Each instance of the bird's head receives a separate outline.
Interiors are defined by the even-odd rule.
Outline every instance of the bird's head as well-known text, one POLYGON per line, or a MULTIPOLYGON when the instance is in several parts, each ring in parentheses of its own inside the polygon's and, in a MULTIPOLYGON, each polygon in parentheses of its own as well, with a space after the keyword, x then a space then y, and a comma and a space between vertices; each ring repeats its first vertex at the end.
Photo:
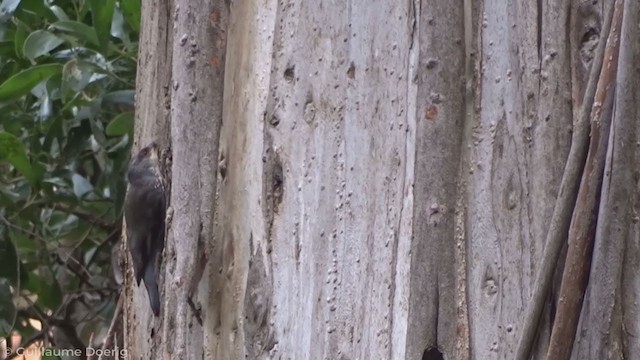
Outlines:
POLYGON ((154 141, 147 146, 141 149, 132 161, 137 162, 141 162, 146 161, 157 162, 159 158, 159 148, 156 142, 154 141))
POLYGON ((144 147, 133 157, 129 166, 128 177, 130 183, 135 183, 139 181, 146 181, 159 176, 159 147, 156 142, 151 142, 148 146, 144 147))

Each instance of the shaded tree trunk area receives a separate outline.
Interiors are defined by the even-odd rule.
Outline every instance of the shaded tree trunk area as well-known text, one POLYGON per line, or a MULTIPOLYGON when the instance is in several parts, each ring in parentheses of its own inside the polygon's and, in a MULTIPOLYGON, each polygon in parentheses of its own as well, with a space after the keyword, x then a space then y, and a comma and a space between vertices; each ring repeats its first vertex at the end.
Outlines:
POLYGON ((135 359, 514 359, 557 359, 552 333, 573 359, 634 359, 640 351, 637 297, 640 285, 639 170, 639 2, 617 0, 618 22, 612 1, 438 1, 434 0, 264 1, 144 0, 136 101, 136 148, 154 139, 171 150, 171 214, 161 270, 162 315, 154 320, 145 291, 128 276, 124 309, 124 346, 135 359), (581 282, 564 267, 571 255, 586 263, 581 282), (576 325, 565 319, 568 311, 577 311, 576 325), (589 164, 599 147, 601 163, 589 164), (566 324, 570 335, 555 329, 566 324), (564 289, 575 281, 577 290, 564 289))

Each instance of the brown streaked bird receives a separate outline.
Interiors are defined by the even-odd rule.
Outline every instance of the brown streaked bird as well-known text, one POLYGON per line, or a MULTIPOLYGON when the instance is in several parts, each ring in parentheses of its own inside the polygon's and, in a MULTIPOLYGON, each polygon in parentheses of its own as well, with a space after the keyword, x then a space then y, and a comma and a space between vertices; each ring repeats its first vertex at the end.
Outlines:
POLYGON ((124 213, 127 226, 127 243, 133 261, 134 273, 138 287, 143 278, 147 290, 152 311, 156 317, 160 313, 160 299, 157 280, 157 268, 164 245, 165 219, 166 209, 164 185, 160 169, 158 145, 153 141, 151 144, 141 149, 133 158, 130 163, 127 176, 129 184, 124 204, 124 213))

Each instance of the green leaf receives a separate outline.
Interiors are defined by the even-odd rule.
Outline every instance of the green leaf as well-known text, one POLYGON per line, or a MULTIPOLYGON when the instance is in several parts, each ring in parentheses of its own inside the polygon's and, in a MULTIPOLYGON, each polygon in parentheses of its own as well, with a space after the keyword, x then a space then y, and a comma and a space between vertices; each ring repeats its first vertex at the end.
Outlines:
POLYGON ((42 81, 47 79, 54 75, 61 73, 62 69, 62 65, 58 64, 47 64, 45 65, 33 66, 13 76, 0 85, 0 101, 7 101, 16 99, 30 92, 32 88, 42 81))
POLYGON ((16 310, 15 306, 13 302, 11 288, 9 282, 5 278, 0 278, 0 336, 7 337, 10 333, 13 328, 14 323, 16 316, 16 310))
POLYGON ((116 91, 108 93, 103 96, 103 102, 117 104, 121 104, 125 105, 134 106, 135 104, 135 90, 119 90, 121 91, 116 91))
POLYGON ((20 142, 18 138, 11 134, 6 132, 0 132, 0 159, 6 159, 32 183, 36 183, 38 180, 37 176, 28 159, 22 143, 20 142))
POLYGON ((92 14, 93 26, 96 32, 101 49, 106 52, 110 41, 110 33, 115 4, 115 0, 87 0, 92 14))
POLYGON ((64 21, 69 20, 69 18, 62 8, 56 5, 50 6, 50 10, 59 20, 64 21))
POLYGON ((37 303, 44 306, 49 309, 55 309, 62 303, 62 292, 59 284, 43 265, 36 270, 30 273, 24 286, 25 289, 29 290, 38 296, 37 303))
POLYGON ((141 9, 141 0, 120 0, 120 8, 122 11, 125 18, 135 32, 139 32, 140 27, 141 9))
POLYGON ((14 36, 14 40, 15 52, 16 56, 20 57, 20 58, 24 57, 23 53, 23 49, 24 43, 30 31, 28 27, 25 23, 15 18, 14 17, 13 21, 16 27, 16 30, 14 36))
POLYGON ((90 118, 89 121, 90 127, 95 140, 102 146, 106 146, 107 142, 103 123, 98 119, 94 118, 90 118))
POLYGON ((81 92, 89 83, 94 73, 93 71, 93 67, 83 61, 76 59, 72 59, 64 65, 62 77, 64 93, 69 96, 75 93, 81 92))
MULTIPOLYGON (((48 79, 46 82, 46 86, 47 92, 49 96, 53 100, 60 100, 62 96, 61 94, 62 80, 62 74, 56 74, 48 79)), ((72 107, 75 104, 71 103, 62 103, 62 107, 58 109, 58 114, 61 114, 72 107)))
POLYGON ((56 116, 49 124, 43 147, 45 151, 50 152, 53 141, 56 140, 61 141, 65 135, 63 124, 63 116, 56 116))
POLYGON ((14 55, 14 41, 0 41, 0 57, 6 58, 10 57, 14 55))
POLYGON ((133 129, 134 121, 134 113, 130 112, 126 112, 118 115, 112 119, 106 128, 106 134, 109 136, 119 136, 131 133, 133 129))
POLYGON ((86 24, 75 21, 59 21, 51 24, 51 28, 68 33, 73 36, 82 41, 95 45, 99 45, 98 37, 97 37, 95 29, 86 24))
POLYGON ((21 114, 16 112, 9 113, 2 111, 3 116, 0 116, 0 125, 5 132, 11 133, 19 137, 23 134, 24 122, 28 122, 32 119, 25 114, 21 114))
POLYGON ((50 96, 47 92, 39 99, 40 105, 38 114, 38 118, 42 121, 43 121, 51 117, 52 115, 53 108, 52 107, 52 101, 50 96))
POLYGON ((48 54, 53 50, 63 43, 63 40, 52 33, 44 30, 37 30, 28 35, 24 43, 23 52, 25 57, 29 59, 34 63, 37 57, 48 54))
MULTIPOLYGON (((15 247, 16 251, 20 253, 21 255, 35 253, 39 250, 41 246, 37 242, 31 235, 26 235, 20 232, 11 232, 10 235, 12 241, 15 247)), ((26 282, 29 277, 25 277, 25 274, 22 274, 21 279, 26 282)))
POLYGON ((114 12, 112 24, 111 29, 111 35, 121 40, 125 45, 125 46, 129 48, 131 44, 128 31, 125 30, 125 23, 123 15, 120 9, 116 8, 114 12))
POLYGON ((43 21, 56 21, 55 17, 47 5, 48 1, 36 0, 22 0, 20 5, 16 11, 15 16, 26 22, 35 26, 39 26, 43 21))
POLYGON ((93 185, 84 177, 76 173, 72 175, 73 190, 76 197, 81 198, 87 194, 93 191, 93 185))

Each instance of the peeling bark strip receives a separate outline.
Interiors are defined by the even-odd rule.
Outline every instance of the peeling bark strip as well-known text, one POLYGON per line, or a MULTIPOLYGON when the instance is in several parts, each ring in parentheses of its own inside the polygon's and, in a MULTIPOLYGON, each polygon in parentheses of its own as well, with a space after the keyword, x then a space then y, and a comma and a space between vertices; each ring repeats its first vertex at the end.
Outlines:
POLYGON ((548 359, 566 360, 570 358, 583 301, 588 282, 594 238, 596 229, 605 161, 608 145, 615 91, 615 82, 618 65, 619 43, 623 12, 623 0, 616 0, 614 7, 613 18, 610 32, 607 39, 607 47, 604 54, 605 62, 600 76, 591 114, 591 134, 588 154, 568 238, 569 245, 560 292, 559 300, 547 355, 548 359))
MULTIPOLYGON (((578 186, 588 149, 589 120, 604 57, 606 42, 601 40, 598 45, 592 62, 587 86, 580 103, 576 103, 574 94, 574 108, 579 109, 575 118, 570 151, 567 159, 561 184, 545 239, 544 252, 541 257, 541 263, 536 278, 530 301, 527 306, 526 315, 519 337, 515 360, 528 360, 531 356, 533 345, 537 337, 537 333, 540 327, 543 309, 547 301, 547 297, 550 291, 553 277, 569 228, 578 191, 578 186)), ((613 5, 606 2, 605 7, 604 23, 600 35, 600 40, 609 35, 613 14, 613 5)), ((571 30, 582 34, 581 28, 571 30)), ((575 48, 573 66, 575 78, 575 48)))
MULTIPOLYGON (((169 149, 171 141, 170 130, 171 119, 170 115, 171 99, 172 46, 170 10, 173 4, 164 0, 141 1, 142 18, 136 81, 136 112, 134 148, 139 148, 142 144, 146 145, 152 140, 156 140, 162 149, 169 149)), ((129 357, 134 359, 149 358, 161 341, 159 322, 154 320, 149 308, 144 288, 136 286, 132 276, 126 276, 125 281, 123 309, 123 348, 127 349, 129 357)), ((159 273, 159 284, 163 301, 166 294, 162 287, 167 278, 165 274, 159 273)), ((165 245, 163 264, 160 271, 167 272, 167 246, 165 245)), ((166 309, 167 304, 163 303, 160 309, 166 309)), ((127 269, 131 269, 131 265, 127 263, 127 269)), ((129 254, 125 248, 123 254, 129 254)), ((172 179, 168 175, 167 180, 172 179)))
POLYGON ((323 359, 405 358, 408 294, 412 203, 408 198, 412 192, 415 127, 415 94, 408 95, 416 72, 410 69, 411 33, 415 19, 410 15, 411 2, 365 1, 358 0, 343 2, 284 1, 269 3, 276 5, 270 69, 264 133, 265 163, 264 188, 273 189, 271 197, 260 200, 271 204, 273 220, 265 241, 270 250, 269 272, 273 274, 273 304, 270 316, 276 345, 268 352, 264 349, 258 358, 323 359))
POLYGON ((468 339, 458 339, 457 334, 468 334, 468 324, 465 318, 459 318, 459 312, 466 312, 466 306, 457 306, 462 300, 456 292, 456 284, 464 283, 464 273, 459 271, 464 253, 458 252, 456 246, 455 214, 464 209, 456 208, 458 184, 455 180, 461 168, 464 129, 470 129, 473 119, 465 117, 466 85, 464 81, 466 64, 465 49, 465 29, 464 17, 465 11, 464 2, 417 1, 413 48, 418 54, 416 71, 416 125, 414 202, 411 210, 413 219, 408 314, 405 359, 428 359, 449 358, 464 359, 468 350, 468 339))
POLYGON ((640 16, 640 1, 625 1, 621 34, 614 113, 601 202, 588 291, 584 303, 580 321, 581 327, 590 330, 587 332, 579 331, 572 352, 573 359, 632 359, 639 353, 640 343, 630 339, 629 334, 638 334, 637 297, 640 292, 632 284, 638 277, 638 271, 637 252, 640 197, 629 194, 638 194, 640 176, 638 164, 640 159, 637 138, 640 128, 640 83, 640 69, 637 65, 640 54, 640 48, 638 23, 640 16))
MULTIPOLYGON (((152 1, 142 1, 142 25, 140 41, 136 104, 137 108, 136 138, 154 138, 165 148, 171 147, 172 153, 171 174, 171 205, 173 210, 173 221, 167 236, 162 269, 164 273, 162 315, 150 328, 148 318, 136 315, 131 307, 130 296, 125 304, 125 332, 126 346, 132 358, 163 358, 198 359, 204 357, 203 334, 199 311, 210 304, 202 301, 212 298, 209 285, 214 277, 208 276, 204 289, 197 286, 206 261, 215 258, 216 266, 220 263, 220 247, 213 239, 213 207, 216 190, 219 129, 222 122, 222 102, 226 47, 226 31, 229 9, 224 1, 152 1)), ((202 314, 210 327, 213 319, 218 320, 216 309, 205 308, 202 314)), ((138 303, 138 297, 133 297, 133 303, 138 303)))
POLYGON ((216 278, 209 272, 204 285, 199 287, 200 276, 204 271, 204 263, 217 269, 221 264, 221 238, 214 238, 214 213, 211 209, 215 203, 217 185, 219 140, 223 114, 223 93, 229 8, 225 1, 194 0, 175 0, 171 9, 172 37, 171 130, 173 162, 172 167, 172 194, 173 220, 171 236, 168 241, 172 249, 168 252, 171 256, 164 256, 168 267, 174 267, 166 275, 164 287, 167 300, 161 338, 167 340, 155 353, 177 359, 191 359, 204 357, 203 333, 202 327, 212 328, 217 321, 219 312, 209 301, 215 293, 211 286, 216 278))

